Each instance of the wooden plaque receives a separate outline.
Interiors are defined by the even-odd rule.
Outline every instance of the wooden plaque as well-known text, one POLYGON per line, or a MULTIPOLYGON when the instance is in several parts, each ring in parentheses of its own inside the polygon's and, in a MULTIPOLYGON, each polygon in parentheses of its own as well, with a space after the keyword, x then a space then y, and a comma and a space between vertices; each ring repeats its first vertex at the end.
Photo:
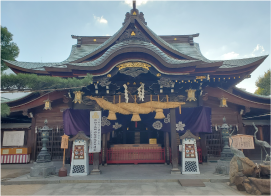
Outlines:
POLYGON ((68 142, 69 136, 68 136, 64 134, 64 135, 60 137, 62 137, 61 144, 61 148, 63 149, 67 149, 68 147, 68 142))
POLYGON ((239 134, 235 135, 230 137, 232 138, 229 138, 229 144, 231 147, 232 140, 233 142, 232 148, 233 147, 239 149, 254 149, 254 143, 253 136, 251 135, 246 135, 239 134))
POLYGON ((74 159, 84 159, 84 145, 75 145, 74 148, 74 159))
POLYGON ((185 152, 182 153, 185 153, 185 158, 196 158, 195 151, 195 149, 194 144, 185 144, 185 152))

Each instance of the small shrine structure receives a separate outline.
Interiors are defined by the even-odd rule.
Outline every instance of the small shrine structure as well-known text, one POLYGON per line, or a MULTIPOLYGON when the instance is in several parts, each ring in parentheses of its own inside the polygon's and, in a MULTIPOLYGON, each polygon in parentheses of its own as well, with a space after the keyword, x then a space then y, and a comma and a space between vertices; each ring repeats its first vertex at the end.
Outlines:
POLYGON ((88 150, 89 142, 90 138, 86 136, 84 132, 83 131, 79 131, 77 135, 69 140, 73 142, 72 149, 72 158, 70 170, 70 176, 84 176, 89 174, 89 157, 88 150))
POLYGON ((200 140, 198 139, 200 138, 192 134, 190 130, 187 130, 184 135, 180 136, 180 138, 182 141, 182 174, 200 174, 199 167, 198 156, 196 140, 200 140))

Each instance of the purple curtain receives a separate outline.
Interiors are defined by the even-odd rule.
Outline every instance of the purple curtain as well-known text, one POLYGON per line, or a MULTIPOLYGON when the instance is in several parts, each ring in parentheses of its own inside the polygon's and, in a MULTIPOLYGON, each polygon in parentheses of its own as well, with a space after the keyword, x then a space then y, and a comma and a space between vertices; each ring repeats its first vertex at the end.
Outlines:
MULTIPOLYGON (((197 107, 193 108, 181 108, 181 115, 179 112, 179 108, 175 108, 176 116, 176 131, 180 133, 185 131, 189 129, 193 134, 199 133, 200 132, 211 133, 211 108, 207 107, 197 107)), ((64 133, 68 135, 76 135, 80 131, 84 131, 86 135, 89 135, 90 125, 90 110, 80 110, 68 109, 63 112, 64 129, 64 133)), ((165 119, 158 120, 154 119, 155 115, 155 112, 140 115, 142 122, 149 128, 153 128, 157 130, 163 131, 170 132, 170 116, 169 109, 164 109, 165 119)), ((107 133, 115 130, 119 128, 126 128, 129 122, 131 121, 132 115, 124 115, 117 113, 117 120, 107 120, 108 110, 102 112, 102 133, 107 133)))

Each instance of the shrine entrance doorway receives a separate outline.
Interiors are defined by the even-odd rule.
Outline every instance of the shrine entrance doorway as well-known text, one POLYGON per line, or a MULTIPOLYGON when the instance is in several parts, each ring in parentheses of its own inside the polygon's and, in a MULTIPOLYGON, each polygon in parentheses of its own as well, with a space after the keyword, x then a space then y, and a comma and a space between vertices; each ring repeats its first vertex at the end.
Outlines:
POLYGON ((106 155, 106 161, 108 164, 135 163, 133 164, 144 163, 165 163, 166 161, 164 139, 164 132, 156 130, 152 128, 148 128, 145 124, 139 121, 140 122, 130 122, 126 128, 119 129, 115 131, 110 135, 110 139, 108 142, 108 147, 106 155))

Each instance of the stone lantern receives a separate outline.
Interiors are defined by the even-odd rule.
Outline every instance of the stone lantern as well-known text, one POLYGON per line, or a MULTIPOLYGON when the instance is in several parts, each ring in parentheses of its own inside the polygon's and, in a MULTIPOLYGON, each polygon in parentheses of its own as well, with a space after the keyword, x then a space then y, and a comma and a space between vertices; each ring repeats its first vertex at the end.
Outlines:
POLYGON ((219 174, 228 175, 229 173, 229 168, 230 162, 234 155, 231 151, 230 147, 229 146, 229 134, 230 128, 228 124, 226 123, 226 119, 224 116, 223 121, 223 123, 221 127, 222 138, 224 147, 223 148, 221 154, 220 160, 218 160, 217 165, 215 170, 215 174, 219 174))
POLYGON ((51 161, 51 155, 48 153, 46 145, 49 139, 49 131, 53 130, 51 129, 47 126, 48 121, 47 120, 47 119, 44 121, 45 125, 43 128, 39 130, 41 132, 42 140, 42 148, 37 158, 36 162, 34 162, 33 167, 31 167, 30 173, 30 177, 34 177, 45 178, 56 174, 56 168, 51 161))

